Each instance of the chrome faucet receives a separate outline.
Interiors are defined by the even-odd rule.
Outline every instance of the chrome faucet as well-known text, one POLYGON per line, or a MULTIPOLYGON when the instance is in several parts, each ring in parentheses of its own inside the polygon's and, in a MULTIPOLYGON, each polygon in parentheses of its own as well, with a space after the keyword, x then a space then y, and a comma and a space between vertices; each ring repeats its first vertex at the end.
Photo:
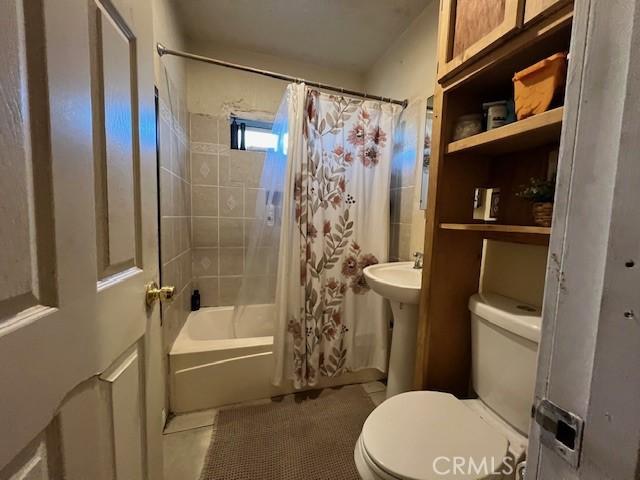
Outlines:
POLYGON ((423 253, 421 252, 416 252, 413 254, 414 260, 414 264, 413 268, 416 269, 421 269, 423 266, 423 253))

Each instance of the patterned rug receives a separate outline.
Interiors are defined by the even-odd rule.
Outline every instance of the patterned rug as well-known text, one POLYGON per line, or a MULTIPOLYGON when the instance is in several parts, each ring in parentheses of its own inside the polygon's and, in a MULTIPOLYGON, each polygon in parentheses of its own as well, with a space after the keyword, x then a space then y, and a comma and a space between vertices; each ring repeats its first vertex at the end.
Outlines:
POLYGON ((367 417, 375 407, 361 386, 353 385, 338 388, 307 392, 275 398, 267 403, 220 410, 201 476, 201 480, 359 480, 353 457, 354 447, 367 417))

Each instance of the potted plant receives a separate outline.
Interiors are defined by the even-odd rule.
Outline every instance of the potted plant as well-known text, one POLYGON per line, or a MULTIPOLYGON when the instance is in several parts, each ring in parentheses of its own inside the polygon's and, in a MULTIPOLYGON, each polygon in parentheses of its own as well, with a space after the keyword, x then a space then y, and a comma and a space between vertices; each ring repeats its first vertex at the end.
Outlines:
POLYGON ((539 226, 547 227, 551 227, 553 208, 553 203, 555 192, 555 178, 550 179, 540 178, 531 178, 528 184, 521 186, 521 190, 516 195, 521 198, 529 200, 533 202, 533 210, 534 223, 539 226))

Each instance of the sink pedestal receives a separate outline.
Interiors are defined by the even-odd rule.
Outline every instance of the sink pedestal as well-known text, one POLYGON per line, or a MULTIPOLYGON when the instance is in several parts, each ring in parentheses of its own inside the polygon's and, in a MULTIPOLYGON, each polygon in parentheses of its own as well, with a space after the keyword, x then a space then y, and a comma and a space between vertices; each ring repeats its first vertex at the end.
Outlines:
POLYGON ((413 389, 414 379, 418 310, 420 294, 422 273, 420 269, 414 268, 413 262, 399 262, 367 266, 363 271, 368 284, 372 290, 389 300, 392 308, 394 319, 391 348, 388 371, 387 392, 387 398, 413 389))
POLYGON ((395 301, 390 301, 394 319, 390 357, 389 362, 386 399, 398 394, 413 390, 414 380, 418 310, 418 305, 402 303, 395 301))

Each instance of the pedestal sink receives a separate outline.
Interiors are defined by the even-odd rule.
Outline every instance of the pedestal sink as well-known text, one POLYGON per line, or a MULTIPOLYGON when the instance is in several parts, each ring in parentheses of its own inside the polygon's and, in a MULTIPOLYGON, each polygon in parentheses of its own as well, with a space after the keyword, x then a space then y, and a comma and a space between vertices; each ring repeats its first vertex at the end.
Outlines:
POLYGON ((368 284, 372 290, 390 301, 394 319, 391 349, 388 372, 387 391, 387 398, 412 389, 414 372, 419 297, 421 285, 422 270, 414 268, 414 262, 399 262, 373 265, 364 269, 364 274, 368 284))

